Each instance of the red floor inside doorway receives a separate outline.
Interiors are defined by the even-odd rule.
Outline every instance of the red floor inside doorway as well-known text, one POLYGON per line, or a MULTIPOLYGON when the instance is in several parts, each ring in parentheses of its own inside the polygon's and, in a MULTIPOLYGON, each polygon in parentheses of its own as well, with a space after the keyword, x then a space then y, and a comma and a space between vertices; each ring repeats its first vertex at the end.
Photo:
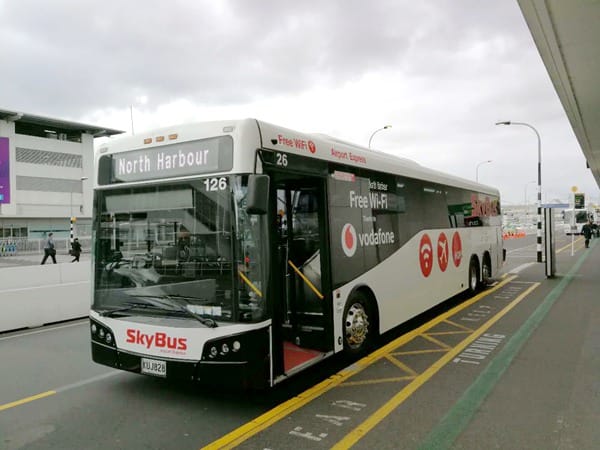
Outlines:
POLYGON ((285 372, 287 372, 294 368, 322 355, 322 353, 318 351, 299 347, 294 344, 290 342, 284 342, 284 366, 285 372))

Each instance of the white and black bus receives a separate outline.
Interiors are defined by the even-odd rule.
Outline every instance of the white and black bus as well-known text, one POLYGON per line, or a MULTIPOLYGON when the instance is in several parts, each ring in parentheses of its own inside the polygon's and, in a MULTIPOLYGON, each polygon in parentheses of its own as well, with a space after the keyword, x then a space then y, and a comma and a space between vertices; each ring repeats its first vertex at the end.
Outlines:
POLYGON ((377 336, 465 290, 476 291, 487 279, 496 277, 504 260, 499 193, 496 189, 425 168, 413 162, 318 134, 306 134, 252 119, 176 126, 104 143, 96 151, 94 215, 93 302, 90 314, 93 361, 115 368, 161 377, 268 387, 337 352, 359 355, 371 348, 377 336))

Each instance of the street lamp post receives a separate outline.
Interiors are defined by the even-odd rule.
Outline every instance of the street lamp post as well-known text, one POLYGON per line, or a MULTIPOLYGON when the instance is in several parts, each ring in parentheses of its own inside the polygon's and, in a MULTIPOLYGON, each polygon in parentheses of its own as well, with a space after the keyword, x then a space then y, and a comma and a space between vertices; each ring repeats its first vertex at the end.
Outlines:
POLYGON ((493 161, 491 160, 485 160, 487 161, 480 162, 476 167, 476 180, 478 183, 478 171, 480 166, 484 164, 490 163, 493 161))
POLYGON ((542 262, 542 215, 541 206, 542 192, 541 169, 541 139, 537 130, 532 125, 522 122, 502 121, 495 124, 498 125, 521 125, 529 128, 535 132, 537 139, 538 163, 538 168, 537 170, 538 174, 537 181, 538 185, 537 206, 537 262, 542 262))
POLYGON ((385 126, 381 128, 374 131, 371 135, 369 139, 368 146, 369 149, 371 149, 371 142, 374 135, 378 132, 392 127, 391 125, 385 125, 385 126))

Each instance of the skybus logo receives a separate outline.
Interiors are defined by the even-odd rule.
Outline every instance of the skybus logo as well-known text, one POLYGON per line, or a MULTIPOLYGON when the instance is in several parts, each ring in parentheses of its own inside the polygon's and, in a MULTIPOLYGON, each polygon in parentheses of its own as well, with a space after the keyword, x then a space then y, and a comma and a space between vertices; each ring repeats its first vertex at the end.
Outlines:
POLYGON ((348 223, 342 228, 341 239, 342 249, 347 257, 351 257, 355 254, 358 244, 362 247, 382 245, 393 244, 395 241, 395 236, 393 232, 384 232, 381 228, 365 233, 357 233, 352 224, 348 223))
POLYGON ((149 349, 153 346, 157 348, 166 348, 174 350, 187 350, 187 338, 170 337, 165 332, 157 332, 153 334, 147 334, 143 333, 139 330, 133 329, 126 329, 127 338, 125 342, 135 344, 142 345, 149 349))

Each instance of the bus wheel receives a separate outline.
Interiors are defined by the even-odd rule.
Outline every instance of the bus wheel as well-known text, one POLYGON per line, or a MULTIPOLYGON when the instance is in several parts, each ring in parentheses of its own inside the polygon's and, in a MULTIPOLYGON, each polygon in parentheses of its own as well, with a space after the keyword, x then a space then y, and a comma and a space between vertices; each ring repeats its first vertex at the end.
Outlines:
POLYGON ((477 259, 473 257, 470 261, 468 276, 468 294, 472 295, 476 294, 479 286, 479 265, 477 259))
POLYGON ((492 270, 489 255, 485 254, 482 265, 482 272, 481 287, 484 287, 488 282, 491 277, 492 270))
POLYGON ((374 333, 373 326, 374 318, 370 316, 372 309, 366 296, 360 292, 355 292, 347 303, 344 312, 344 322, 343 326, 344 338, 344 352, 350 356, 356 356, 365 353, 371 345, 372 337, 374 333))

